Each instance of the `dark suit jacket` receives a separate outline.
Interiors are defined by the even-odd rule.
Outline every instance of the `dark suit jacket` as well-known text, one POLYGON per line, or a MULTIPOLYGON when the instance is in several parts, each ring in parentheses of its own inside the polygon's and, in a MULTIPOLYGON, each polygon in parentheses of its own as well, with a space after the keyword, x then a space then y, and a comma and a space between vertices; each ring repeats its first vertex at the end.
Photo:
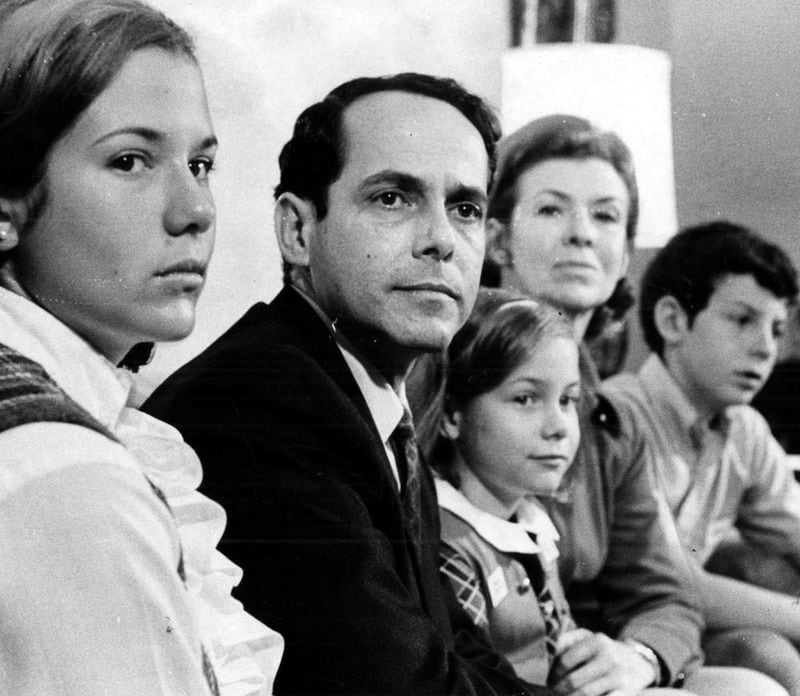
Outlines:
POLYGON ((287 645, 276 683, 276 693, 329 694, 502 694, 548 693, 518 681, 506 663, 482 643, 449 589, 442 587, 437 568, 439 525, 434 489, 427 471, 422 483, 423 540, 419 562, 406 534, 404 514, 382 442, 359 389, 326 326, 301 296, 285 288, 269 306, 259 303, 210 348, 167 380, 146 403, 144 409, 178 427, 200 456, 205 471, 204 492, 224 506, 229 517, 223 552, 244 568, 244 578, 237 594, 251 613, 284 635, 287 645))

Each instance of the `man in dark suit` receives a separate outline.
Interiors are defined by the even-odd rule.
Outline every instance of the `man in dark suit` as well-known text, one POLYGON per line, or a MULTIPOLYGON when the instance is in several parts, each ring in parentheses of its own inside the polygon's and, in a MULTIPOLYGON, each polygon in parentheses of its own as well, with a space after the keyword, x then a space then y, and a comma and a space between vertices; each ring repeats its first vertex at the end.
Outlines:
POLYGON ((499 130, 496 119, 481 100, 451 81, 413 73, 382 78, 363 78, 344 84, 301 114, 280 157, 281 181, 276 190, 276 230, 285 266, 286 286, 270 305, 258 304, 210 348, 171 377, 148 401, 146 409, 177 426, 201 457, 206 473, 204 491, 224 505, 230 518, 224 551, 245 569, 239 596, 250 612, 285 635, 286 647, 275 693, 332 694, 512 694, 547 693, 518 681, 506 663, 487 647, 441 583, 436 566, 440 524, 430 475, 419 464, 407 414, 404 380, 412 362, 420 354, 445 348, 473 307, 483 255, 486 196, 499 130))

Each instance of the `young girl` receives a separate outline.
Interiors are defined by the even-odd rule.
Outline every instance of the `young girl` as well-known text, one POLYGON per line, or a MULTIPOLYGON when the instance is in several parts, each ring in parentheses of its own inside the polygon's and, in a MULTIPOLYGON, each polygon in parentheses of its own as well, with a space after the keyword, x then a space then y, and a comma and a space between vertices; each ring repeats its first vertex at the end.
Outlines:
POLYGON ((496 648, 508 658, 519 675, 532 683, 545 684, 556 654, 560 636, 575 627, 558 577, 556 562, 558 534, 537 498, 553 494, 577 451, 580 436, 577 410, 580 388, 577 346, 568 323, 552 308, 502 290, 482 290, 472 315, 450 346, 440 439, 434 452, 434 464, 442 477, 436 481, 442 521, 441 571, 452 583, 459 600, 477 625, 486 628, 496 648))
POLYGON ((0 615, 0 691, 18 696, 268 694, 280 652, 280 638, 247 614, 229 592, 242 572, 214 549, 226 521, 220 507, 195 491, 201 475, 199 462, 174 429, 126 406, 132 380, 117 364, 133 364, 139 344, 183 338, 191 331, 213 244, 215 211, 208 180, 217 148, 201 75, 190 37, 161 13, 134 0, 4 0, 0 5, 0 615))

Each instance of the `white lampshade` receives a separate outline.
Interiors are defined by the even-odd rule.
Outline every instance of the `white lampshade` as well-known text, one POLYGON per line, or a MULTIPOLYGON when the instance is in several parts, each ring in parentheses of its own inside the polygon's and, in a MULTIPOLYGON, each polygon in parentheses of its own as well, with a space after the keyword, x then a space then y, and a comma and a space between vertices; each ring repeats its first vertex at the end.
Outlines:
POLYGON ((675 233, 677 226, 673 161, 670 96, 670 60, 665 53, 644 47, 596 43, 592 44, 551 44, 508 50, 503 59, 502 112, 504 131, 509 134, 534 118, 555 113, 574 114, 588 119, 602 128, 616 132, 632 150, 640 194, 640 217, 636 242, 639 247, 660 247, 675 233))

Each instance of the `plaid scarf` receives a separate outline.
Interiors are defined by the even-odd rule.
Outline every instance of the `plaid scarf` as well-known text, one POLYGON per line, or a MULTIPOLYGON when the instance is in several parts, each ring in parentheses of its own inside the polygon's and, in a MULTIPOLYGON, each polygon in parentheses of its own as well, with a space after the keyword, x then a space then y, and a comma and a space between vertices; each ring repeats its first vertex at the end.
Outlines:
MULTIPOLYGON (((116 436, 66 394, 50 377, 42 366, 10 348, 0 342, 0 432, 28 423, 41 422, 59 422, 79 425, 92 429, 118 443, 116 436)), ((219 696, 219 688, 213 668, 204 647, 201 646, 204 675, 213 696, 219 696)), ((181 550, 177 568, 178 575, 185 585, 186 579, 182 551, 181 550)), ((169 505, 162 491, 147 479, 157 498, 169 509, 169 505)))
POLYGON ((116 437, 57 386, 42 367, 19 353, 0 343, 0 431, 33 422, 59 422, 81 425, 94 430, 117 442, 116 437))

